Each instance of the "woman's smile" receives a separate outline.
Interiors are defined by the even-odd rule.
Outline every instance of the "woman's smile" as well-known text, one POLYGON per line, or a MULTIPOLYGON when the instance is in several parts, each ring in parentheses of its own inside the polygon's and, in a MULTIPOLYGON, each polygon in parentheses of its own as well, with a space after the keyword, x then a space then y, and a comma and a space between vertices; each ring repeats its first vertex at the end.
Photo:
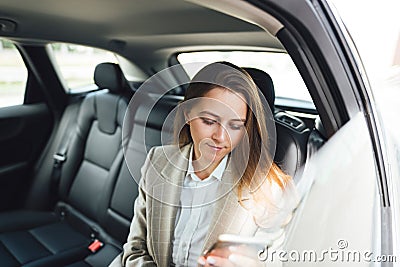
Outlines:
POLYGON ((207 144, 208 147, 213 150, 217 152, 221 151, 224 147, 220 146, 216 146, 209 144, 207 144))

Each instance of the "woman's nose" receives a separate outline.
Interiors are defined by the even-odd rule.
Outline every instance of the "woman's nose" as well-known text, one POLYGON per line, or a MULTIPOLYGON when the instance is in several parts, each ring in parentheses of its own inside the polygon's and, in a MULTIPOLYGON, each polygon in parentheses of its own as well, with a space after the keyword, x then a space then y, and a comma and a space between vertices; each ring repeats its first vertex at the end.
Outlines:
POLYGON ((212 139, 218 142, 222 142, 226 140, 227 136, 227 132, 224 126, 220 124, 218 124, 215 128, 212 137, 212 139))

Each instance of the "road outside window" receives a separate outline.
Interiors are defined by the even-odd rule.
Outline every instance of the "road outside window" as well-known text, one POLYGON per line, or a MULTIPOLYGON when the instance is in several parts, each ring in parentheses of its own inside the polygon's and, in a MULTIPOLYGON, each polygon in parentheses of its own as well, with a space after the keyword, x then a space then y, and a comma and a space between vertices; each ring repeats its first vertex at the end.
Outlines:
POLYGON ((195 64, 200 68, 212 62, 219 61, 227 61, 242 67, 251 67, 260 69, 268 73, 271 77, 274 83, 276 98, 285 98, 312 102, 311 97, 298 71, 289 55, 285 53, 277 52, 245 51, 206 51, 204 52, 194 52, 182 53, 178 55, 178 60, 183 66, 188 75, 192 78, 199 69, 192 69, 193 65, 184 66, 188 63, 196 62, 205 64, 195 64))
POLYGON ((114 54, 108 51, 85 46, 62 43, 52 43, 50 46, 50 50, 52 51, 61 74, 66 84, 68 92, 78 92, 87 91, 93 89, 93 78, 95 67, 100 63, 107 62, 118 63, 114 54))
POLYGON ((5 107, 9 106, 20 105, 24 103, 24 98, 28 73, 26 67, 22 58, 19 52, 15 46, 12 42, 6 39, 0 39, 0 107, 5 107))

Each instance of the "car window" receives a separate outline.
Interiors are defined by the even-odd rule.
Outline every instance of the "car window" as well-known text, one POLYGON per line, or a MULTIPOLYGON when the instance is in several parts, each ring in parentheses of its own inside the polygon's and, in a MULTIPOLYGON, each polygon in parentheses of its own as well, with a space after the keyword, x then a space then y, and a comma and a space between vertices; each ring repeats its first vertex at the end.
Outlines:
POLYGON ((66 90, 72 93, 93 90, 93 76, 95 68, 99 63, 108 62, 117 63, 117 59, 113 53, 108 51, 80 45, 61 43, 51 43, 49 46, 54 55, 57 66, 64 81, 66 86, 66 90))
POLYGON ((24 103, 24 99, 28 72, 23 60, 18 50, 12 42, 6 39, 0 38, 0 69, 1 67, 0 76, 0 107, 12 106, 16 105, 20 105, 24 103))
POLYGON ((301 77, 289 55, 285 53, 275 52, 240 51, 206 51, 202 52, 195 52, 181 53, 177 56, 178 60, 183 66, 191 79, 199 69, 209 63, 217 61, 228 61, 242 67, 251 67, 263 70, 269 74, 274 82, 275 92, 277 98, 284 98, 312 102, 312 100, 306 87, 301 77), (205 63, 203 64, 196 64, 199 68, 193 68, 193 65, 184 67, 186 63, 191 63, 193 62, 205 63))

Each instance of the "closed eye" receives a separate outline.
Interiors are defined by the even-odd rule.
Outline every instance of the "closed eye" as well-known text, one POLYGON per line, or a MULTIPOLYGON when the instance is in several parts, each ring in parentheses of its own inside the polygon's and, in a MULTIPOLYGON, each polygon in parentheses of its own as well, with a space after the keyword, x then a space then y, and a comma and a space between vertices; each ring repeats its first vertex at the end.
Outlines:
POLYGON ((202 122, 207 125, 211 125, 217 122, 217 121, 207 118, 203 117, 201 117, 202 122))
POLYGON ((244 124, 230 124, 230 128, 233 130, 241 130, 244 126, 244 124))

